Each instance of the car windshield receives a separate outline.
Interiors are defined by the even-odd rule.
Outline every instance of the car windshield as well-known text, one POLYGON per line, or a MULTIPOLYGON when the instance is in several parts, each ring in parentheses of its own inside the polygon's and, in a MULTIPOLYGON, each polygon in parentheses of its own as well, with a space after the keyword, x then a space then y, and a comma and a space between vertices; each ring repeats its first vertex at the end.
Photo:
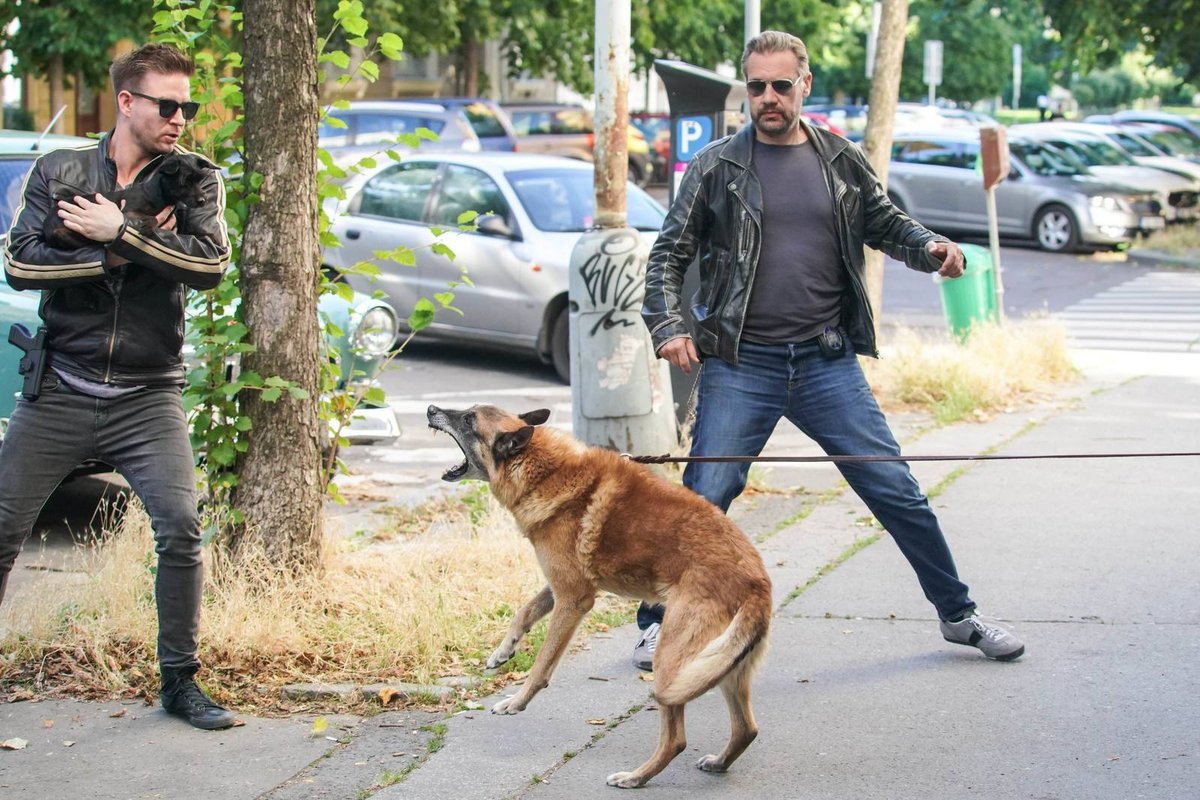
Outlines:
POLYGON ((479 137, 503 137, 507 135, 502 123, 492 109, 483 103, 471 103, 462 106, 462 110, 475 133, 479 137))
MULTIPOLYGON (((595 213, 593 175, 592 170, 566 169, 533 169, 505 173, 536 228, 549 232, 580 232, 593 227, 595 213)), ((630 183, 627 187, 627 220, 630 227, 644 231, 659 231, 665 215, 663 210, 648 196, 630 183)))
POLYGON ((1095 161, 1091 163, 1113 166, 1133 166, 1137 163, 1129 156, 1113 145, 1103 140, 1097 139, 1079 139, 1078 143, 1080 147, 1084 148, 1095 161))
POLYGON ((1034 142, 1010 142, 1010 151, 1020 159, 1035 174, 1048 177, 1083 175, 1087 174, 1086 168, 1066 155, 1063 151, 1046 144, 1034 142))
POLYGON ((11 226, 13 213, 20 202, 23 181, 34 160, 26 158, 0 160, 0 235, 6 234, 11 226))
POLYGON ((1190 157, 1197 154, 1185 135, 1169 130, 1157 130, 1139 131, 1140 135, 1149 140, 1169 155, 1185 157, 1190 157))
POLYGON ((1143 140, 1136 136, 1122 132, 1115 132, 1108 135, 1113 140, 1127 152, 1134 156, 1140 157, 1155 156, 1160 155, 1154 149, 1146 144, 1143 140))

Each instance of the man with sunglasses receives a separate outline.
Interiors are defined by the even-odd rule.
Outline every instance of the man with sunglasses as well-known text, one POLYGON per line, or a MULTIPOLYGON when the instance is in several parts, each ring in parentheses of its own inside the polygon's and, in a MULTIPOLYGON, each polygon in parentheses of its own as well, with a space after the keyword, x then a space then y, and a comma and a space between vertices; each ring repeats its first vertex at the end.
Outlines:
POLYGON ((109 70, 116 101, 116 125, 90 146, 50 152, 38 159, 28 174, 4 249, 5 276, 14 289, 40 290, 46 354, 42 381, 30 381, 12 416, 0 453, 0 603, 15 559, 47 496, 80 463, 94 459, 111 465, 125 477, 150 516, 158 559, 154 579, 159 625, 157 651, 162 682, 160 700, 166 710, 205 730, 230 727, 234 714, 214 703, 194 681, 203 572, 193 456, 180 396, 185 372, 182 352, 186 288, 211 289, 219 283, 229 260, 223 184, 215 171, 205 170, 200 182, 206 202, 187 208, 163 208, 155 224, 123 215, 122 208, 100 194, 146 180, 166 154, 182 150, 177 143, 198 105, 189 99, 193 60, 171 46, 151 43, 116 59, 109 70), (66 227, 88 240, 77 250, 55 249, 43 239, 43 220, 57 213, 66 227), (74 199, 54 201, 66 190, 74 199))
MULTIPOLYGON (((805 45, 795 35, 769 30, 749 39, 742 58, 752 125, 708 146, 692 159, 649 259, 643 314, 658 354, 687 373, 700 362, 691 453, 695 456, 757 456, 783 416, 832 455, 900 455, 900 450, 863 376, 855 354, 877 356, 873 317, 865 286, 864 243, 918 270, 956 279, 963 274, 964 259, 959 246, 931 232, 893 206, 861 150, 845 139, 805 124, 799 114, 812 82, 805 45), (692 309, 696 323, 691 333, 683 320, 681 290, 685 271, 698 256, 701 286, 692 309)), ((942 636, 949 642, 977 647, 989 658, 1006 661, 1021 657, 1025 645, 1009 630, 978 617, 937 520, 904 462, 838 463, 842 475, 898 544, 939 616, 942 636)), ((725 511, 745 487, 749 463, 689 463, 683 483, 725 511)), ((662 609, 643 605, 638 614, 643 633, 633 661, 649 669, 662 609)))

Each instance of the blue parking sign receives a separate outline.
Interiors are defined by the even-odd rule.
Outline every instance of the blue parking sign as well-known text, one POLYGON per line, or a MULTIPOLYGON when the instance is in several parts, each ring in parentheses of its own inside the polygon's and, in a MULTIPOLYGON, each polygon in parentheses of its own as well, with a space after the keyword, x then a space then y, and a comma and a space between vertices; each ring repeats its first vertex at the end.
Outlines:
POLYGON ((674 142, 676 162, 687 162, 701 149, 712 140, 713 130, 712 118, 705 116, 683 117, 676 120, 674 142))

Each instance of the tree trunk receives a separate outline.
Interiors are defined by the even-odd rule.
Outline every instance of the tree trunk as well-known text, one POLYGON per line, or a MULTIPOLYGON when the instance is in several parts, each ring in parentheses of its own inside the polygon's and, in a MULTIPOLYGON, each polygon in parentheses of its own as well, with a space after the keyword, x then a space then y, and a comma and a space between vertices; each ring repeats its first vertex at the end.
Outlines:
MULTIPOLYGON (((869 111, 863 146, 869 160, 886 191, 893 135, 895 111, 897 107, 908 13, 908 0, 883 0, 874 66, 868 101, 869 111)), ((883 275, 884 258, 882 253, 866 247, 866 279, 868 296, 872 308, 877 341, 882 311, 883 275)))
POLYGON ((479 77, 482 43, 466 37, 463 42, 464 56, 463 97, 474 97, 478 96, 479 77))
POLYGON ((262 174, 261 201, 251 207, 245 227, 240 267, 243 316, 255 351, 245 357, 242 369, 291 381, 309 393, 309 399, 294 399, 285 391, 276 403, 265 402, 256 391, 242 391, 244 407, 253 424, 246 451, 240 459, 233 504, 244 516, 244 523, 234 532, 231 543, 235 551, 257 542, 276 565, 299 568, 316 565, 321 546, 323 486, 320 477, 321 424, 316 410, 319 394, 319 341, 317 297, 319 259, 316 184, 317 63, 314 0, 246 0, 244 10, 245 59, 244 74, 246 172, 262 174))
MULTIPOLYGON (((49 111, 52 120, 65 103, 64 79, 65 79, 63 58, 61 54, 52 55, 47 71, 47 80, 49 91, 49 111)), ((57 118, 51 132, 58 134, 65 133, 65 124, 66 112, 57 118)))

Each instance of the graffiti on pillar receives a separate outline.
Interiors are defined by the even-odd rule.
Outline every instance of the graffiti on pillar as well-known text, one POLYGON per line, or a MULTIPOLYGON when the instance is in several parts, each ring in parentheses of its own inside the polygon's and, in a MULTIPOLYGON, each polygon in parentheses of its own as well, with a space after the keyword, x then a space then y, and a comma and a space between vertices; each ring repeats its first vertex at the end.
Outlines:
POLYGON ((638 254, 639 238, 636 232, 626 229, 612 232, 601 243, 597 253, 588 258, 579 269, 594 311, 605 311, 588 333, 593 337, 602 327, 605 331, 618 326, 631 327, 638 323, 627 319, 615 319, 617 312, 640 312, 644 294, 644 267, 638 254))

